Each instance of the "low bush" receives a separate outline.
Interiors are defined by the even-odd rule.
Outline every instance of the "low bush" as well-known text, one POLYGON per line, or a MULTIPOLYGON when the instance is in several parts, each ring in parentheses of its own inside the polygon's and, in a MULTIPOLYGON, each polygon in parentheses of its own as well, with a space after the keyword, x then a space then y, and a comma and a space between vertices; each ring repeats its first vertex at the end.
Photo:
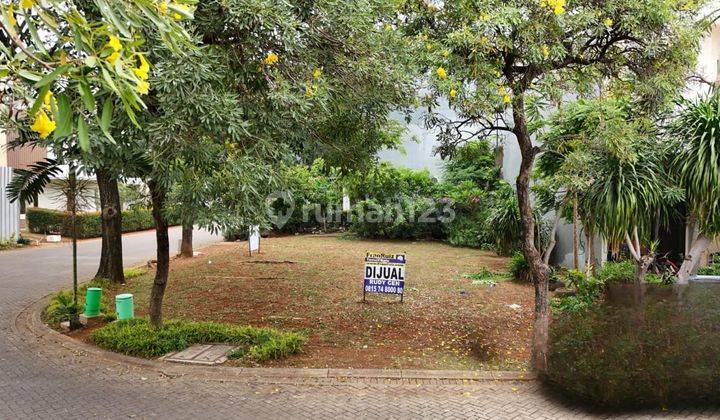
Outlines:
POLYGON ((577 295, 551 299, 550 305, 557 312, 581 312, 589 308, 595 304, 601 296, 605 288, 605 283, 601 280, 591 276, 587 276, 584 272, 577 270, 569 270, 557 276, 559 280, 569 286, 574 287, 577 295))
POLYGON ((648 288, 645 297, 633 305, 621 305, 611 302, 590 306, 586 311, 565 313, 555 317, 550 329, 550 349, 548 359, 548 383, 565 396, 607 409, 663 408, 677 406, 717 405, 720 401, 720 358, 716 357, 720 349, 720 288, 691 286, 680 293, 670 288, 655 286, 648 288))
POLYGON ((103 315, 105 320, 110 321, 115 319, 116 315, 112 301, 105 291, 109 285, 109 281, 105 279, 95 279, 90 282, 78 286, 78 304, 76 308, 73 299, 72 291, 61 291, 55 294, 50 300, 43 314, 43 320, 49 324, 58 324, 64 321, 69 321, 73 315, 81 313, 84 311, 86 292, 89 287, 99 287, 103 289, 100 305, 100 311, 103 315))
POLYGON ((633 283, 635 276, 635 265, 633 261, 629 260, 623 260, 625 261, 613 262, 608 261, 598 270, 597 277, 599 280, 606 284, 615 283, 633 283))
POLYGON ((182 350, 193 344, 200 343, 226 343, 244 347, 233 357, 245 356, 254 361, 264 361, 269 359, 283 357, 297 352, 306 340, 305 336, 292 332, 282 332, 272 328, 261 328, 246 326, 237 326, 208 322, 194 322, 178 320, 166 321, 162 328, 154 328, 146 318, 136 318, 114 322, 92 332, 90 336, 93 342, 103 348, 128 355, 151 358, 160 356, 170 352, 182 350))
POLYGON ((508 271, 514 280, 522 282, 532 282, 532 275, 529 264, 526 261, 523 254, 520 252, 515 252, 511 258, 508 268, 508 271))
POLYGON ((381 204, 374 200, 365 200, 356 204, 351 213, 349 224, 350 228, 357 236, 367 238, 408 239, 429 239, 442 237, 441 219, 443 216, 442 205, 430 199, 405 197, 396 202, 381 204))
MULTIPOLYGON (((43 234, 50 233, 57 233, 67 237, 72 237, 72 228, 71 213, 57 210, 38 208, 27 208, 26 219, 30 232, 43 234)), ((129 232, 154 228, 154 222, 151 211, 147 209, 140 208, 122 212, 122 232, 129 232)), ((77 238, 87 238, 98 237, 102 235, 101 224, 101 216, 99 212, 84 212, 76 214, 77 238)), ((172 226, 178 223, 171 221, 172 226)))
POLYGON ((44 321, 50 324, 58 324, 64 321, 69 321, 71 318, 79 313, 78 308, 74 302, 72 292, 60 291, 51 298, 44 312, 44 321))

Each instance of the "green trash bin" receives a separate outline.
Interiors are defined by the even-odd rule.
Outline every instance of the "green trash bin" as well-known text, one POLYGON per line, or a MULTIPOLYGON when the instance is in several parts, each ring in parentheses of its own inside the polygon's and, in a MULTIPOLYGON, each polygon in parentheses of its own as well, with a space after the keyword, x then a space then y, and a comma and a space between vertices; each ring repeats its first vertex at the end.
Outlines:
POLYGON ((86 293, 85 307, 84 314, 87 317, 93 317, 99 315, 100 311, 100 304, 102 292, 102 288, 96 287, 88 287, 86 293))
POLYGON ((117 317, 118 320, 130 319, 134 317, 134 309, 133 294, 118 294, 115 298, 117 317))

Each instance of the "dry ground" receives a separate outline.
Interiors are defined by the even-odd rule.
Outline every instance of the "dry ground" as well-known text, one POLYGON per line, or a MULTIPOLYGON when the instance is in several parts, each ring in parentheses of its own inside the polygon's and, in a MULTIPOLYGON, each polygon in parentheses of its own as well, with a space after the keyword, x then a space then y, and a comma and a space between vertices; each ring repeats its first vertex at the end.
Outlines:
MULTIPOLYGON (((260 254, 248 255, 246 242, 216 244, 203 250, 203 254, 192 259, 173 260, 164 309, 166 318, 215 321, 305 331, 310 337, 301 353, 286 359, 272 362, 271 366, 361 368, 491 369, 524 369, 529 359, 533 294, 531 285, 502 281, 495 286, 473 285, 462 274, 479 272, 484 266, 494 271, 504 271, 508 260, 486 251, 453 247, 437 242, 375 241, 350 239, 334 236, 306 235, 262 239, 260 254), (368 294, 368 303, 362 303, 363 258, 366 251, 391 252, 408 252, 405 303, 399 303, 398 297, 368 294), (510 308, 511 303, 520 305, 519 309, 510 308)), ((107 293, 135 293, 136 315, 146 315, 152 272, 128 281, 128 285, 112 287, 107 293)))

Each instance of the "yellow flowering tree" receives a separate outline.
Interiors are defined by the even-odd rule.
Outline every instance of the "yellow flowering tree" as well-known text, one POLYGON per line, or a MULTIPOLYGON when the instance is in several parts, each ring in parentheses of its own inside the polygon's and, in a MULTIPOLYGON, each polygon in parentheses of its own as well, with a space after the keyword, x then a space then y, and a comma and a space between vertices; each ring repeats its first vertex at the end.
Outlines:
POLYGON ((532 139, 545 124, 542 116, 552 112, 553 106, 578 96, 594 96, 600 90, 625 98, 640 112, 649 112, 665 105, 684 83, 684 77, 694 62, 700 34, 707 22, 699 18, 698 11, 705 2, 682 0, 616 0, 603 2, 553 0, 485 0, 450 2, 436 2, 435 10, 430 12, 424 0, 406 0, 401 3, 398 13, 398 27, 402 30, 426 69, 432 94, 427 96, 425 104, 434 109, 439 97, 447 97, 458 118, 449 118, 432 109, 428 117, 428 124, 441 127, 439 152, 443 155, 451 155, 457 145, 475 138, 500 134, 516 141, 520 150, 521 159, 516 189, 522 222, 522 252, 531 270, 536 294, 533 364, 541 373, 545 372, 548 336, 548 285, 549 269, 536 245, 533 211, 530 194, 531 175, 535 158, 543 149, 532 139), (437 47, 430 51, 425 47, 428 43, 437 47))
POLYGON ((136 0, 119 2, 100 0, 78 2, 65 0, 0 0, 0 81, 13 83, 14 89, 5 101, 11 110, 11 119, 19 125, 28 127, 43 140, 51 136, 57 140, 74 138, 83 150, 90 149, 90 126, 98 126, 110 138, 109 129, 111 122, 113 105, 117 99, 130 119, 135 122, 137 112, 145 107, 143 96, 149 92, 150 65, 144 54, 144 33, 151 32, 158 35, 166 48, 177 53, 192 47, 191 38, 183 27, 183 19, 191 19, 195 0, 136 0))

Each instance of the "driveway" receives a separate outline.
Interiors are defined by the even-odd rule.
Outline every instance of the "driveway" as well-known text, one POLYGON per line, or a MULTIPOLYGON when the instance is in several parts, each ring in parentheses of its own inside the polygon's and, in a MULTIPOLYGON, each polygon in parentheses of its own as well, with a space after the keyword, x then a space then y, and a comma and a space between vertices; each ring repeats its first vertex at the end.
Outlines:
MULTIPOLYGON (((549 419, 593 417, 580 409, 562 405, 544 393, 536 382, 372 380, 353 380, 269 379, 231 380, 212 371, 205 375, 167 373, 130 363, 99 357, 96 353, 65 345, 52 334, 32 328, 29 320, 36 314, 27 307, 47 293, 70 286, 70 245, 0 253, 0 418, 184 418, 385 418, 545 418, 549 419)), ((152 259, 154 254, 154 232, 143 232, 124 236, 124 257, 128 266, 152 259)), ((79 247, 79 264, 81 279, 93 276, 99 258, 100 240, 83 241, 79 247)), ((638 413, 639 417, 667 417, 718 418, 718 412, 638 413)), ((206 232, 196 232, 196 244, 209 244, 219 239, 206 232)), ((171 243, 175 254, 181 229, 171 229, 171 243)))

